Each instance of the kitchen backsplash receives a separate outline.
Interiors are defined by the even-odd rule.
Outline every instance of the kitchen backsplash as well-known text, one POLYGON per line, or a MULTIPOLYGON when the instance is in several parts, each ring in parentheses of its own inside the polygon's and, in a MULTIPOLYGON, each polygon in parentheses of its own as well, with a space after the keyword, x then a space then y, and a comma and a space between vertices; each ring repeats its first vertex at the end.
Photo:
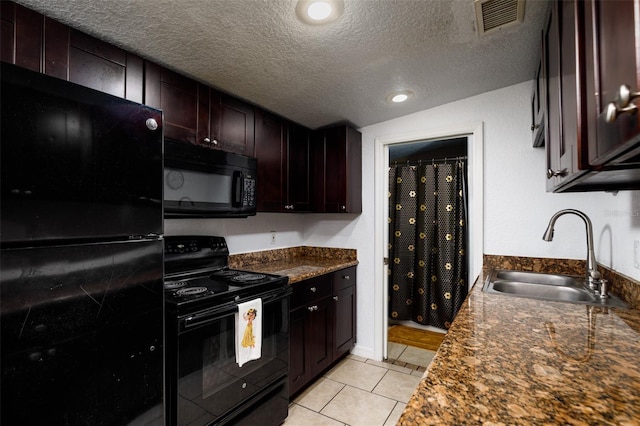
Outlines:
POLYGON ((351 261, 357 260, 357 251, 354 249, 331 248, 321 247, 299 246, 289 248, 259 251, 254 252, 230 255, 229 258, 229 265, 235 268, 241 268, 258 263, 266 263, 291 259, 299 257, 312 258, 322 258, 341 259, 351 261))

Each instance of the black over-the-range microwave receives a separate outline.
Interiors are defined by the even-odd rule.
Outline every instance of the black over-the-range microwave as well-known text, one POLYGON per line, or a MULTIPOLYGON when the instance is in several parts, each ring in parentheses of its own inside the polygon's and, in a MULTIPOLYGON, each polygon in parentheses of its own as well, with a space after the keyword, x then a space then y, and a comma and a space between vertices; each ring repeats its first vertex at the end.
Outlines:
POLYGON ((164 214, 166 218, 227 217, 246 217, 256 214, 256 189, 257 159, 250 157, 176 141, 165 139, 164 146, 164 214))

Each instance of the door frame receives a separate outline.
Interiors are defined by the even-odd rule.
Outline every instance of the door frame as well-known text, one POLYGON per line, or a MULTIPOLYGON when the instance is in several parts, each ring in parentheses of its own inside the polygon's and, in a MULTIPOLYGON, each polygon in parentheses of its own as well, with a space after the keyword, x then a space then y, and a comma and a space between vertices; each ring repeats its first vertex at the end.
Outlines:
POLYGON ((384 229, 384 232, 374 232, 374 241, 375 268, 374 277, 374 301, 376 311, 374 329, 374 355, 377 360, 387 359, 388 335, 387 337, 388 317, 387 289, 388 285, 388 265, 385 265, 384 259, 387 255, 388 235, 388 186, 389 146, 394 144, 445 139, 460 137, 467 137, 469 230, 468 237, 469 261, 468 282, 470 288, 480 274, 482 268, 483 244, 483 122, 472 122, 432 129, 425 129, 411 133, 378 137, 374 138, 374 160, 375 164, 374 183, 375 192, 374 201, 375 205, 374 222, 375 230, 384 229))

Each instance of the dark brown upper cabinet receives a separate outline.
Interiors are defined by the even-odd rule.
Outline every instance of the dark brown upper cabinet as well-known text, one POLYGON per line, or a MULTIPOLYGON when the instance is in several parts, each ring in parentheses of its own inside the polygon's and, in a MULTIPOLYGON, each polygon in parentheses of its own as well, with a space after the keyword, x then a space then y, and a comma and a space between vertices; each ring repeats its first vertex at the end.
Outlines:
POLYGON ((255 145, 255 109, 253 105, 223 93, 217 92, 211 88, 210 103, 210 138, 215 146, 226 151, 234 152, 254 157, 255 145))
POLYGON ((257 211, 262 212, 279 212, 283 210, 286 186, 284 181, 286 174, 285 167, 286 159, 284 125, 281 117, 257 108, 255 118, 255 156, 258 161, 257 194, 257 211))
POLYGON ((143 102, 143 59, 107 43, 70 28, 58 22, 12 2, 1 2, 1 12, 2 40, 0 41, 2 60, 35 71, 40 72, 116 96, 139 102, 143 102))
POLYGON ((311 138, 311 143, 313 150, 313 174, 315 206, 314 211, 332 213, 362 213, 362 192, 361 133, 347 124, 341 124, 314 131, 311 138))
POLYGON ((635 34, 634 1, 552 1, 550 16, 544 31, 544 57, 546 77, 546 97, 547 111, 545 136, 547 156, 547 190, 556 192, 611 191, 640 188, 640 130, 634 97, 640 88, 640 59, 636 54, 640 40, 635 34))
POLYGON ((309 130, 301 126, 260 109, 256 109, 255 148, 255 155, 258 160, 258 211, 267 212, 305 212, 311 209, 310 195, 309 152, 309 130))
POLYGON ((145 65, 145 103, 164 110, 164 136, 171 139, 251 156, 254 154, 254 106, 227 95, 187 77, 147 61, 145 65))
POLYGON ((637 111, 637 105, 640 88, 640 35, 636 30, 640 22, 635 21, 638 2, 626 1, 591 1, 584 4, 586 45, 591 47, 587 52, 587 65, 585 69, 587 77, 587 93, 596 95, 587 97, 588 116, 596 118, 589 121, 589 134, 596 136, 589 139, 588 152, 588 163, 596 168, 603 165, 627 167, 631 166, 640 167, 640 121, 637 111))
MULTIPOLYGON (((541 54, 534 77, 531 100, 531 121, 532 143, 533 147, 542 147, 545 143, 545 139, 546 95, 546 81, 544 55, 541 54)), ((541 52, 545 52, 544 41, 544 37, 541 37, 541 52)))
POLYGON ((300 212, 307 212, 313 210, 312 199, 311 167, 310 130, 298 124, 288 121, 286 125, 287 132, 286 137, 286 151, 287 155, 286 168, 286 182, 287 184, 285 206, 284 207, 286 211, 300 212))
MULTIPOLYGON (((142 58, 127 52, 110 44, 87 35, 71 28, 69 36, 68 61, 68 80, 75 83, 103 92, 140 103, 143 103, 143 85, 144 71, 142 58)), ((55 26, 56 30, 52 35, 58 43, 62 40, 63 31, 55 26)), ((55 67, 55 61, 48 61, 47 64, 51 67, 55 67)), ((56 53, 50 51, 51 55, 56 53)))
POLYGON ((163 110, 164 114, 163 122, 164 130, 164 137, 188 143, 196 143, 196 137, 199 126, 207 127, 207 123, 200 122, 198 113, 200 85, 195 81, 148 61, 145 64, 145 104, 163 110))
POLYGON ((7 62, 38 72, 43 72, 42 56, 43 48, 43 33, 44 19, 43 15, 12 2, 2 1, 0 4, 0 12, 1 32, 0 49, 2 61, 7 62))

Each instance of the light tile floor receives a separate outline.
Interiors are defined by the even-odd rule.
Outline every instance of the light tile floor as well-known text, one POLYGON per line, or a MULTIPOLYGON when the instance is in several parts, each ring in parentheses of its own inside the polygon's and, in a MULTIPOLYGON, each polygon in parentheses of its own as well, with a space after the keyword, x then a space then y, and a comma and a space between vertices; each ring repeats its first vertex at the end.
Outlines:
POLYGON ((436 352, 389 342, 388 360, 381 362, 352 355, 349 355, 297 397, 289 406, 289 415, 283 426, 346 426, 380 426, 395 425, 433 357, 436 352))

